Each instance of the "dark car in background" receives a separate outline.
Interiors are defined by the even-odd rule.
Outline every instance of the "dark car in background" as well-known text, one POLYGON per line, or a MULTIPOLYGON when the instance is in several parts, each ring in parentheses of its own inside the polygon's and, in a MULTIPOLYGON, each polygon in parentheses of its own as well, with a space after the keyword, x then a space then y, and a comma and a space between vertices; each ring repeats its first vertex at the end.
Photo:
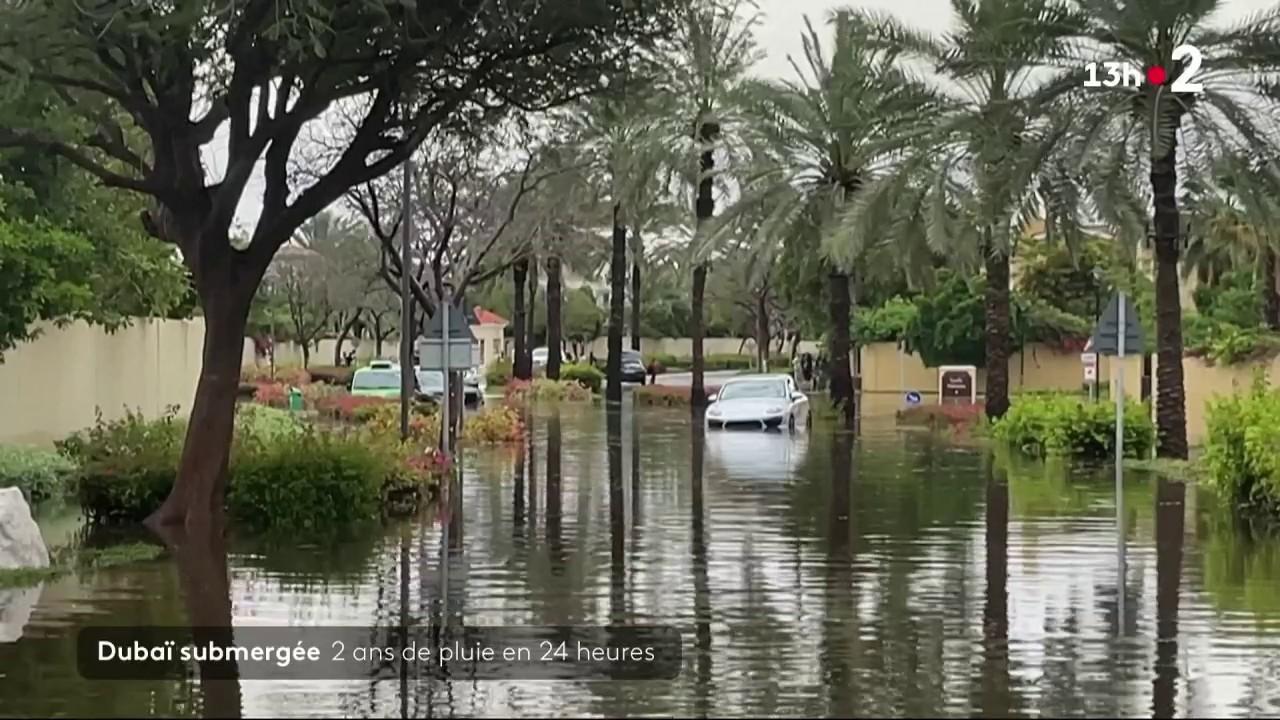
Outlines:
POLYGON ((647 376, 647 371, 640 352, 632 350, 622 351, 621 360, 621 378, 623 382, 633 382, 641 384, 645 384, 647 376))

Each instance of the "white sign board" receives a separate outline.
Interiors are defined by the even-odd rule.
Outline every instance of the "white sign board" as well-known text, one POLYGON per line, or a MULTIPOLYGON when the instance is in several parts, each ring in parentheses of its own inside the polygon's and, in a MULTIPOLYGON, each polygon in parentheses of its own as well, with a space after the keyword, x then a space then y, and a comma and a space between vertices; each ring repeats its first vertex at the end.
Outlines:
POLYGON ((1084 366, 1089 367, 1091 366, 1096 368, 1097 365, 1098 355, 1095 353, 1086 352, 1081 354, 1081 361, 1084 366))
POLYGON ((1084 380, 1087 382, 1092 383, 1097 381, 1097 369, 1096 365, 1086 365, 1084 368, 1084 380))

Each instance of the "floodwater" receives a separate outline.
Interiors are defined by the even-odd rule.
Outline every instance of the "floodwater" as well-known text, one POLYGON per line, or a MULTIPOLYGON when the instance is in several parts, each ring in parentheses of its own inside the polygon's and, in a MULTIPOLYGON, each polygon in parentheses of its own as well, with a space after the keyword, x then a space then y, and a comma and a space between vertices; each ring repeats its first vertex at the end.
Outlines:
MULTIPOLYGON (((20 617, 21 637, 0 641, 0 715, 13 716, 551 716, 716 715, 1244 716, 1280 714, 1280 542, 1244 540, 1196 489, 1130 472, 1123 492, 1123 533, 1118 533, 1113 471, 1022 462, 940 434, 896 428, 884 415, 866 418, 859 437, 692 431, 686 411, 626 407, 609 421, 603 408, 535 412, 524 448, 469 453, 451 509, 337 542, 314 545, 232 538, 229 555, 230 614, 235 625, 395 625, 401 618, 443 613, 466 625, 662 624, 677 627, 684 639, 683 667, 676 680, 619 682, 390 680, 296 681, 239 680, 232 688, 202 689, 199 681, 87 681, 77 674, 76 631, 94 625, 182 625, 189 622, 183 573, 173 558, 68 577, 44 587, 26 610, 10 595, 0 620, 20 617)), ((73 527, 50 520, 46 532, 68 534, 73 527)))

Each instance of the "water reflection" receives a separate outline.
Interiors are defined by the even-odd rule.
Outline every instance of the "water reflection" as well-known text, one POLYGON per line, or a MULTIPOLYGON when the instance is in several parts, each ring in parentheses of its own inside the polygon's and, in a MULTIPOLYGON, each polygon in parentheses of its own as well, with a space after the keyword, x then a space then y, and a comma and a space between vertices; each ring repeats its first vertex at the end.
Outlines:
POLYGON ((541 410, 529 417, 528 439, 517 454, 467 454, 447 503, 414 519, 332 542, 278 545, 242 537, 226 548, 62 579, 46 586, 20 641, 0 645, 0 708, 11 715, 317 716, 390 717, 544 715, 1199 716, 1275 715, 1280 709, 1280 540, 1243 537, 1180 486, 1133 472, 1122 493, 1126 591, 1117 592, 1116 498, 1109 469, 1027 462, 954 444, 944 436, 864 423, 862 436, 704 432, 683 413, 625 406, 620 413, 541 410), (75 670, 75 630, 90 624, 184 624, 217 618, 237 624, 391 626, 438 617, 447 610, 453 622, 492 625, 668 622, 685 632, 685 671, 671 683, 428 682, 415 677, 309 683, 240 681, 237 695, 199 682, 101 684, 84 681, 75 670))

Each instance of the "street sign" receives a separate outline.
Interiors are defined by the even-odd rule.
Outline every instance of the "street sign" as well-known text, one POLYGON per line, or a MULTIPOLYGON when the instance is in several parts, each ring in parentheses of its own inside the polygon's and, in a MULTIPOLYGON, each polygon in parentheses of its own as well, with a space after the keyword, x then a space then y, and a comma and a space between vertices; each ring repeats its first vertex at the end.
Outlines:
POLYGON ((911 391, 905 394, 905 400, 908 405, 914 406, 918 405, 922 402, 922 398, 919 392, 911 391))
POLYGON ((1125 335, 1123 351, 1126 356, 1144 354, 1145 350, 1140 323, 1134 304, 1127 294, 1121 293, 1112 297, 1096 326, 1090 342, 1090 349, 1095 353, 1114 357, 1119 354, 1120 301, 1124 297, 1124 325, 1125 335))
POLYGON ((1083 365, 1087 367, 1091 366, 1096 367, 1098 363, 1098 354, 1091 352, 1086 352, 1081 354, 1081 361, 1083 365))
POLYGON ((941 366, 939 370, 939 400, 940 404, 976 403, 976 390, 977 368, 973 366, 941 366))
POLYGON ((1089 383, 1097 382, 1097 365, 1086 365, 1084 368, 1084 380, 1089 383))

